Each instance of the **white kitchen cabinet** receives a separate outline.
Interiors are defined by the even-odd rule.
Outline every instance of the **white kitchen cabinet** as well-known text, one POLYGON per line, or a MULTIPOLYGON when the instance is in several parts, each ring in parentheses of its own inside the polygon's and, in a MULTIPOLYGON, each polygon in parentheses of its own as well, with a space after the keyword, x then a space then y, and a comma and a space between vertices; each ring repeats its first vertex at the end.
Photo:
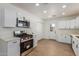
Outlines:
POLYGON ((34 41, 33 39, 34 45, 33 47, 36 47, 37 45, 38 39, 37 35, 34 34, 33 37, 34 41))
POLYGON ((0 51, 0 55, 3 56, 19 56, 20 54, 20 40, 19 39, 16 39, 6 42, 2 40, 0 40, 0 48, 1 46, 0 51))
POLYGON ((1 7, 0 10, 0 26, 5 27, 16 27, 16 13, 15 8, 11 7, 7 6, 9 7, 1 7))
POLYGON ((63 29, 70 29, 79 28, 79 19, 71 19, 73 20, 69 20, 59 21, 58 28, 63 29))
POLYGON ((65 24, 66 26, 65 27, 66 29, 70 29, 71 25, 72 25, 70 20, 65 21, 66 23, 65 24))
POLYGON ((62 41, 63 43, 67 43, 71 44, 71 37, 68 35, 64 34, 62 37, 62 41))
POLYGON ((13 40, 15 41, 8 42, 8 56, 19 56, 20 54, 20 40, 13 40))
POLYGON ((75 40, 72 36, 72 47, 74 51, 75 49, 75 40))
POLYGON ((61 38, 61 42, 66 43, 66 37, 63 33, 62 37, 60 34, 61 38))
POLYGON ((38 39, 39 41, 42 37, 42 23, 40 22, 31 22, 30 25, 31 32, 33 32, 34 43, 34 47, 38 46, 37 45, 38 39))
POLYGON ((75 29, 77 27, 76 22, 76 20, 74 19, 72 20, 71 21, 70 28, 73 29, 75 29))
POLYGON ((59 21, 58 28, 63 29, 66 27, 66 22, 64 21, 59 21))
POLYGON ((71 24, 70 20, 62 20, 64 21, 60 21, 58 25, 59 27, 57 28, 64 29, 70 29, 71 24))
POLYGON ((77 40, 74 38, 72 38, 72 47, 76 55, 77 55, 77 47, 76 49, 77 40))
POLYGON ((78 42, 77 47, 78 52, 77 50, 78 53, 77 54, 79 57, 79 40, 76 42, 78 42))
POLYGON ((71 39, 72 39, 70 35, 65 35, 65 42, 71 44, 71 39))
POLYGON ((78 38, 74 38, 73 36, 72 41, 72 47, 76 56, 79 56, 79 42, 78 38))
POLYGON ((69 27, 69 21, 65 21, 65 28, 68 29, 69 27))
POLYGON ((77 19, 79 18, 75 19, 75 22, 76 28, 79 28, 79 19, 77 19))
POLYGON ((56 41, 56 31, 54 30, 51 32, 50 30, 49 35, 49 39, 55 39, 56 41))
POLYGON ((71 39, 72 39, 70 35, 64 34, 57 34, 57 40, 60 42, 71 44, 71 39))

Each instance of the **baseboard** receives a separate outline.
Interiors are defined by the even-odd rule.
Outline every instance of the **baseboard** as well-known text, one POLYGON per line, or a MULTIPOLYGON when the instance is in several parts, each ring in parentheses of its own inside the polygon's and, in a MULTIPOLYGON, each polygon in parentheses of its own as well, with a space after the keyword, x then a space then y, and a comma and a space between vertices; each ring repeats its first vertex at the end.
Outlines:
MULTIPOLYGON (((71 43, 68 43, 61 41, 54 39, 49 39, 51 40, 55 40, 56 41, 64 44, 68 44, 71 45, 71 43)), ((40 40, 44 39, 48 40, 47 39, 49 40, 48 38, 43 38, 40 40)))
POLYGON ((63 42, 64 41, 59 41, 55 40, 60 43, 67 44, 71 45, 71 43, 63 42))

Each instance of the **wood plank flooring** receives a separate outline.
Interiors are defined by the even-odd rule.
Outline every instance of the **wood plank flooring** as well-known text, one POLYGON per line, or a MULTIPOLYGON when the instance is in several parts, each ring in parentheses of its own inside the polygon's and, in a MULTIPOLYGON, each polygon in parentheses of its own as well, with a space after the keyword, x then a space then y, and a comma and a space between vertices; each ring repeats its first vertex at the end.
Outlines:
POLYGON ((27 55, 29 56, 74 56, 75 55, 71 47, 71 45, 58 42, 54 40, 50 40, 45 39, 41 40, 38 42, 38 45, 35 49, 34 48, 32 52, 27 55))

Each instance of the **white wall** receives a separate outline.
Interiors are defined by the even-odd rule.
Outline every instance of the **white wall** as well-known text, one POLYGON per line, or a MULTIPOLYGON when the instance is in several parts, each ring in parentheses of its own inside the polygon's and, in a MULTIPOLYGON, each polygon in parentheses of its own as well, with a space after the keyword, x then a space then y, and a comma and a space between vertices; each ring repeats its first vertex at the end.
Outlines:
POLYGON ((55 39, 55 30, 57 27, 57 21, 53 20, 45 20, 43 26, 43 38, 50 39, 55 39), (55 24, 55 27, 53 31, 51 33, 50 29, 50 25, 53 24, 55 24))

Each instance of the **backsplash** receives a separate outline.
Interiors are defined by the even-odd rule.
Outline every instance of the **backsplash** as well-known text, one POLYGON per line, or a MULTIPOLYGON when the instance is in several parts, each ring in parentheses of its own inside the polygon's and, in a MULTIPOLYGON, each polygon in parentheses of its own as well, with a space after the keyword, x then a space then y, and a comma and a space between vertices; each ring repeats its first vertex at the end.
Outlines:
POLYGON ((25 30, 27 32, 31 31, 28 29, 27 31, 27 28, 4 28, 0 27, 0 37, 12 37, 13 35, 13 31, 18 30, 25 30))

